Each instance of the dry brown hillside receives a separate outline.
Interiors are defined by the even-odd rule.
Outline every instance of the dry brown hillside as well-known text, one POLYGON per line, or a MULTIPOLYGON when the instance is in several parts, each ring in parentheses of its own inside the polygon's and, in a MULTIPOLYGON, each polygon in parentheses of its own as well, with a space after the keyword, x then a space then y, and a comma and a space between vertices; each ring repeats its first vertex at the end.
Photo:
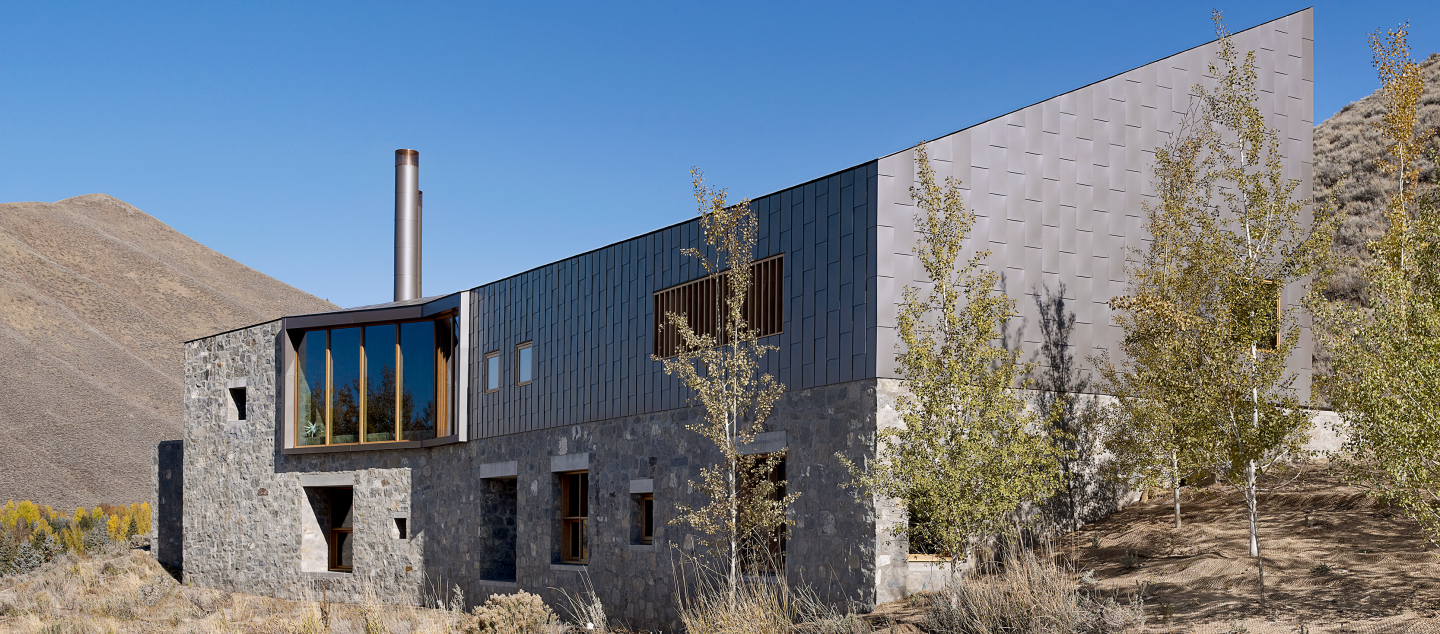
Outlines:
POLYGON ((127 203, 103 194, 89 194, 51 203, 0 203, 0 439, 0 500, 27 498, 59 508, 140 501, 150 498, 150 459, 157 441, 181 436, 182 341, 285 315, 335 309, 332 304, 266 276, 200 244, 127 203))
MULTIPOLYGON (((1328 200, 1333 192, 1338 206, 1340 221, 1335 243, 1335 252, 1353 258, 1368 258, 1366 244, 1380 238, 1388 224, 1383 216, 1391 190, 1395 187, 1393 175, 1382 175, 1373 159, 1386 151, 1379 131, 1374 125, 1384 113, 1379 95, 1373 94, 1344 107, 1341 111, 1319 125, 1314 132, 1315 196, 1320 200, 1328 200)), ((1419 109, 1419 124, 1423 130, 1440 127, 1440 53, 1431 55, 1421 63, 1426 79, 1426 89, 1419 109)), ((1358 267, 1353 263, 1345 266, 1331 283, 1329 294, 1334 299, 1358 301, 1363 284, 1358 275, 1358 267)), ((1422 182, 1431 187, 1440 182, 1435 164, 1427 160, 1423 164, 1422 182)))

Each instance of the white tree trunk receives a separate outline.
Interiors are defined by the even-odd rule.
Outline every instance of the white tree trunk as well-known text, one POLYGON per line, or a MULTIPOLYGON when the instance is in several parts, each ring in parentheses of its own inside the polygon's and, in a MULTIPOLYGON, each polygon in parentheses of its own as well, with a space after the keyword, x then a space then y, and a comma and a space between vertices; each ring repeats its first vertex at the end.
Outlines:
POLYGON ((1172 474, 1174 497, 1175 528, 1179 530, 1182 526, 1180 494, 1181 482, 1178 466, 1178 452, 1172 451, 1172 474))
POLYGON ((1258 537, 1258 499, 1256 481, 1257 477, 1255 461, 1249 459, 1246 463, 1246 479, 1245 494, 1248 510, 1250 546, 1250 554, 1256 559, 1260 586, 1260 597, 1262 608, 1265 603, 1264 567, 1258 537))

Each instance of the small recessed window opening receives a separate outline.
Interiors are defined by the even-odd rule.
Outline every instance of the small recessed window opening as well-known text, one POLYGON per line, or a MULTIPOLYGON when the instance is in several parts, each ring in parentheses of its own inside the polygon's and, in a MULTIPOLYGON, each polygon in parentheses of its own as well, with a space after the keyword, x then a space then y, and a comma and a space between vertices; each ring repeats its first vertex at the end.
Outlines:
POLYGON ((337 487, 329 489, 329 523, 327 539, 329 548, 329 570, 348 572, 353 570, 353 489, 349 487, 337 487))
POLYGON ((500 386, 500 364, 499 351, 486 353, 485 360, 485 392, 493 392, 498 390, 500 386))
POLYGON ((398 539, 404 540, 408 539, 407 526, 407 518, 397 517, 394 520, 398 535, 398 539))
POLYGON ((242 421, 247 420, 246 397, 246 387, 228 388, 231 413, 234 420, 242 421))
POLYGON ((532 345, 530 341, 517 345, 517 385, 524 385, 529 384, 532 380, 532 345))
POLYGON ((653 494, 645 494, 640 497, 641 529, 640 544, 653 544, 654 520, 654 498, 653 494))
POLYGON ((588 538, 587 534, 588 512, 588 472, 560 473, 561 529, 561 563, 588 564, 588 538))

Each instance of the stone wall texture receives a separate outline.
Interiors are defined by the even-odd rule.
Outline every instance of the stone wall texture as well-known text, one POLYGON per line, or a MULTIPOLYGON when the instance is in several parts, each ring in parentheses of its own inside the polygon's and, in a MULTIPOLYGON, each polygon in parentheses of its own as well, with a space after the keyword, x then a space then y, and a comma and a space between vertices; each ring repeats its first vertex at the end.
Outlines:
MULTIPOLYGON (((293 455, 282 453, 276 411, 283 396, 276 391, 280 325, 272 322, 187 344, 183 514, 185 581, 199 586, 293 598, 324 584, 332 597, 354 601, 368 584, 389 602, 415 602, 458 585, 472 605, 492 594, 524 590, 539 594, 557 608, 565 602, 556 589, 578 592, 591 583, 611 614, 633 628, 677 628, 675 565, 696 553, 696 536, 685 527, 669 525, 678 504, 703 504, 689 485, 719 454, 687 426, 695 421, 696 409, 685 408, 425 448, 293 455), (556 456, 588 462, 590 474, 590 562, 584 566, 558 564, 558 477, 551 469, 556 456), (322 529, 305 487, 317 483, 354 486, 354 571, 349 573, 325 572, 322 529), (635 545, 637 513, 630 482, 653 479, 656 515, 654 545, 635 545), (247 421, 227 421, 226 384, 246 381, 249 405, 247 421), (481 464, 516 461, 514 479, 481 479, 481 464), (399 539, 394 517, 407 518, 408 539, 399 539), (514 534, 515 552, 500 552, 514 534)), ((775 409, 767 427, 786 439, 789 490, 801 494, 791 509, 792 533, 787 544, 786 575, 791 582, 808 584, 836 605, 863 607, 904 595, 905 545, 889 543, 884 510, 843 486, 849 479, 836 454, 861 463, 874 456, 878 383, 872 379, 786 393, 775 409)))

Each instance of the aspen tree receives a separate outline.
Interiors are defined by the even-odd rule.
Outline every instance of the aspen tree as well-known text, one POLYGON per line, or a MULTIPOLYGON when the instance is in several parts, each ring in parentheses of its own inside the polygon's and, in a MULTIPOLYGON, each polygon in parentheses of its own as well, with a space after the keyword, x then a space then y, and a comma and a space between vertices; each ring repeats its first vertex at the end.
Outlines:
POLYGON ((1215 11, 1219 61, 1208 64, 1214 87, 1196 86, 1193 117, 1170 144, 1171 156, 1156 155, 1157 202, 1151 209, 1151 251, 1164 251, 1164 257, 1142 258, 1136 271, 1144 291, 1112 300, 1111 307, 1129 315, 1124 336, 1145 341, 1153 357, 1134 360, 1146 367, 1123 377, 1145 387, 1121 396, 1130 397, 1138 418, 1172 426, 1168 446, 1150 448, 1153 462, 1170 462, 1171 478, 1189 466, 1207 465, 1218 478, 1238 488, 1246 499, 1249 549, 1259 572, 1261 605, 1265 604, 1264 563, 1261 547, 1260 476, 1282 460, 1298 454, 1311 421, 1295 390, 1296 375, 1285 363, 1298 350, 1301 327, 1296 305, 1281 305, 1285 289, 1303 287, 1322 265, 1330 240, 1329 220, 1303 223, 1306 203, 1295 196, 1300 180, 1285 177, 1282 140, 1277 130, 1267 127, 1259 105, 1254 51, 1241 55, 1215 11), (1146 275, 1164 282, 1144 290, 1146 275))
POLYGON ((862 466, 839 457, 852 474, 853 484, 873 496, 895 499, 913 521, 892 526, 891 531, 951 561, 952 574, 967 556, 972 538, 995 534, 1010 526, 1011 515, 1024 503, 1039 501, 1061 490, 1063 481, 1058 461, 1062 452, 1055 438, 1046 434, 1047 416, 1028 406, 1021 389, 1034 365, 1020 362, 1021 351, 1001 346, 1004 323, 1017 313, 1015 302, 998 289, 999 275, 981 266, 989 251, 978 250, 966 260, 961 254, 975 218, 961 196, 960 183, 951 178, 938 182, 924 144, 914 150, 917 182, 910 192, 917 205, 915 253, 933 284, 929 290, 906 286, 897 319, 899 337, 896 366, 905 383, 895 405, 904 425, 879 431, 876 459, 862 466))
POLYGON ((689 486, 709 500, 702 506, 681 505, 672 524, 688 525, 703 534, 702 544, 723 562, 729 593, 733 599, 745 557, 761 556, 754 552, 791 523, 785 511, 799 494, 776 495, 787 484, 767 477, 781 462, 785 451, 762 455, 747 454, 742 449, 764 430, 765 421, 785 388, 772 376, 759 370, 764 355, 776 347, 760 343, 757 328, 748 322, 742 310, 753 284, 752 271, 758 224, 748 199, 730 205, 726 190, 706 186, 702 171, 691 170, 694 194, 699 210, 706 249, 686 248, 682 254, 698 259, 708 275, 724 277, 712 322, 720 324, 718 336, 693 330, 685 314, 667 313, 664 321, 676 330, 682 342, 676 357, 662 359, 666 374, 679 377, 703 412, 698 422, 687 427, 712 443, 720 455, 718 463, 702 468, 700 482, 690 481, 689 486))
POLYGON ((1386 144, 1385 153, 1374 160, 1382 173, 1391 177, 1386 216, 1389 226, 1381 239, 1368 245, 1372 258, 1360 267, 1368 306, 1330 304, 1316 292, 1309 297, 1322 344, 1332 353, 1333 374, 1317 381, 1342 419, 1353 464, 1379 498, 1398 505, 1421 524, 1432 543, 1440 544, 1440 367, 1440 228, 1435 187, 1422 191, 1420 159, 1428 149, 1435 162, 1434 130, 1419 129, 1418 112, 1424 89, 1422 69, 1409 58, 1408 24, 1394 30, 1370 35, 1373 62, 1380 79, 1384 115, 1375 123, 1386 144))

